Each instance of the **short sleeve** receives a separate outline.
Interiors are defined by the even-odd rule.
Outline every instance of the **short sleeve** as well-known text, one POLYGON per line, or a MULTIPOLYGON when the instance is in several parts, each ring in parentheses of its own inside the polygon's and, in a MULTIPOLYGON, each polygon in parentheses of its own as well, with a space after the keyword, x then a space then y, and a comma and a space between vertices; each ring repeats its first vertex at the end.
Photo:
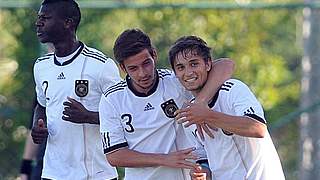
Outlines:
POLYGON ((114 61, 110 58, 109 57, 105 63, 104 62, 104 67, 100 74, 100 87, 103 93, 107 90, 107 88, 119 81, 121 80, 120 73, 119 75, 119 70, 117 66, 114 61))
POLYGON ((114 106, 108 100, 105 96, 102 96, 99 106, 100 129, 104 153, 107 154, 128 146, 128 144, 125 138, 124 133, 119 117, 116 112, 114 106))
POLYGON ((41 106, 46 107, 46 97, 44 93, 44 90, 42 89, 46 89, 48 85, 48 82, 40 82, 38 71, 39 71, 37 67, 37 64, 35 64, 34 69, 34 74, 35 86, 36 84, 35 88, 37 99, 38 102, 41 106))
POLYGON ((228 99, 228 103, 232 108, 237 116, 245 116, 250 117, 263 123, 267 123, 266 122, 263 109, 261 105, 249 88, 247 85, 242 82, 238 80, 230 80, 226 82, 225 83, 222 87, 225 85, 229 85, 231 87, 230 90, 230 95, 228 99))

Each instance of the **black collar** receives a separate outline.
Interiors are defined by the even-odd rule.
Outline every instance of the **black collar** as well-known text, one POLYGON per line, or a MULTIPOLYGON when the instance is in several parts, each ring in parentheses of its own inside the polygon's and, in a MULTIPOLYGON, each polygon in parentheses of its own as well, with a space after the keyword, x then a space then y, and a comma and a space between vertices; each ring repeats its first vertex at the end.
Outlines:
POLYGON ((208 104, 208 105, 210 108, 214 107, 215 104, 219 95, 220 88, 216 93, 208 104))
POLYGON ((72 62, 73 62, 74 59, 77 58, 82 51, 84 47, 84 45, 80 40, 80 48, 76 54, 70 59, 66 61, 61 64, 57 61, 55 54, 54 57, 54 63, 59 66, 62 66, 70 64, 72 62))
POLYGON ((128 85, 128 87, 136 96, 141 97, 145 97, 149 96, 155 92, 158 86, 159 82, 159 78, 158 71, 156 71, 156 81, 152 88, 151 88, 147 94, 139 92, 133 87, 132 82, 129 76, 127 74, 126 79, 126 81, 128 85))

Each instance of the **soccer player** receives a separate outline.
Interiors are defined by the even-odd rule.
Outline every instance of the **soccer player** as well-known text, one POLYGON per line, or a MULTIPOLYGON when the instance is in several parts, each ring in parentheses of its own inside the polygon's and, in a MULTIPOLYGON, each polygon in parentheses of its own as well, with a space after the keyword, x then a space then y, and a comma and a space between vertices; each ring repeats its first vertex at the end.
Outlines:
MULTIPOLYGON (((195 137, 181 126, 176 123, 173 118, 173 113, 178 107, 182 107, 184 101, 191 98, 191 94, 184 90, 170 70, 164 69, 156 69, 157 53, 148 35, 138 29, 127 29, 117 39, 114 45, 114 55, 122 70, 127 73, 126 79, 110 87, 101 99, 99 108, 100 122, 100 129, 103 139, 104 152, 111 165, 115 166, 126 167, 125 172, 125 180, 150 179, 182 180, 190 178, 189 174, 184 168, 192 169, 196 167, 195 163, 189 160, 200 159, 193 153, 195 144, 191 139, 195 137)), ((206 92, 210 94, 214 94, 224 81, 231 76, 233 69, 233 61, 222 61, 214 67, 212 74, 222 73, 220 77, 216 75, 206 92)), ((208 95, 205 94, 198 98, 206 100, 208 95)))
MULTIPOLYGON (((213 179, 222 180, 237 180, 241 179, 256 180, 269 180, 274 179, 279 180, 284 179, 284 176, 279 158, 269 134, 267 130, 266 121, 262 107, 248 87, 241 81, 234 79, 229 79, 222 85, 220 89, 211 99, 208 105, 199 104, 195 105, 189 103, 189 107, 183 108, 176 111, 176 118, 179 123, 183 123, 187 127, 192 124, 204 123, 213 128, 218 128, 218 131, 212 131, 214 138, 209 137, 205 135, 205 139, 201 140, 206 150, 213 179)), ((173 44, 169 51, 169 57, 170 63, 180 83, 196 97, 197 97, 207 80, 209 72, 212 67, 210 50, 205 41, 198 37, 194 36, 187 36, 179 39, 173 44)))
POLYGON ((34 66, 34 77, 36 85, 37 99, 38 104, 35 109, 35 122, 32 131, 33 142, 40 144, 47 137, 47 145, 44 158, 44 165, 42 174, 42 178, 49 179, 62 179, 66 180, 71 179, 117 179, 117 174, 116 169, 106 162, 103 154, 99 129, 99 122, 98 107, 101 96, 107 88, 109 86, 120 80, 119 70, 113 60, 107 57, 101 52, 93 48, 87 46, 76 38, 76 31, 80 21, 81 15, 78 5, 74 0, 44 0, 38 13, 38 18, 36 22, 36 29, 38 38, 41 43, 52 43, 54 47, 54 53, 50 53, 37 59, 34 66))

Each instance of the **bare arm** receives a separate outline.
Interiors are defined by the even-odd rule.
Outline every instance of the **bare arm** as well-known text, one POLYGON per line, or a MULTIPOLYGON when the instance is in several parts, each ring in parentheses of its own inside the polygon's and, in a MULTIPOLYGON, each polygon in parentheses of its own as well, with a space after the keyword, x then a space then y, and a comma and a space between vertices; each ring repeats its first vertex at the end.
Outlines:
MULTIPOLYGON (((194 102, 196 104, 203 104, 201 105, 208 104, 208 103, 216 93, 220 87, 226 80, 230 79, 233 73, 234 69, 234 63, 231 59, 225 58, 221 58, 217 60, 212 64, 212 68, 209 73, 207 81, 205 85, 197 96, 194 102)), ((196 124, 197 128, 199 134, 201 139, 204 139, 203 130, 211 137, 215 137, 214 136, 205 124, 196 124)), ((217 129, 212 126, 212 129, 217 129)))
POLYGON ((28 133, 24 149, 23 158, 20 171, 21 174, 20 175, 21 180, 28 180, 30 173, 31 172, 27 172, 30 170, 32 162, 35 158, 38 150, 39 145, 33 143, 31 135, 31 131, 28 133))
POLYGON ((176 118, 179 123, 188 122, 184 125, 188 126, 192 124, 199 123, 205 123, 209 126, 216 127, 220 128, 229 132, 237 134, 241 136, 252 137, 263 138, 265 134, 267 128, 265 124, 258 121, 252 118, 244 116, 235 116, 229 115, 219 112, 213 111, 207 106, 203 105, 199 105, 189 104, 190 106, 184 109, 178 110, 179 112, 176 118))
POLYGON ((36 156, 39 145, 33 143, 31 134, 31 130, 29 133, 28 131, 28 137, 27 135, 26 143, 24 148, 23 159, 29 160, 33 160, 35 157, 36 156))
POLYGON ((44 119, 42 120, 46 121, 46 108, 41 106, 42 105, 36 104, 35 108, 34 109, 33 124, 34 127, 36 125, 38 120, 40 119, 44 119))
POLYGON ((33 127, 31 133, 32 138, 34 143, 39 144, 43 143, 46 138, 47 138, 48 134, 48 130, 46 127, 46 119, 45 108, 37 104, 34 111, 34 116, 33 121, 34 119, 33 127))
POLYGON ((62 119, 66 121, 72 122, 75 123, 81 123, 100 124, 99 119, 99 113, 97 112, 87 110, 81 103, 72 98, 68 97, 67 96, 68 101, 63 102, 64 108, 62 119))
POLYGON ((184 168, 191 169, 196 167, 196 163, 191 162, 186 160, 187 159, 196 159, 195 155, 192 154, 193 148, 191 148, 174 152, 167 154, 144 153, 143 153, 125 148, 115 151, 110 153, 106 155, 108 161, 112 166, 123 167, 147 167, 164 166, 174 168, 184 168))
POLYGON ((201 102, 208 103, 221 86, 226 80, 230 79, 234 71, 234 63, 231 59, 225 58, 220 58, 222 59, 218 59, 214 62, 213 63, 212 68, 209 73, 207 81, 205 85, 197 96, 195 100, 195 102, 201 102))

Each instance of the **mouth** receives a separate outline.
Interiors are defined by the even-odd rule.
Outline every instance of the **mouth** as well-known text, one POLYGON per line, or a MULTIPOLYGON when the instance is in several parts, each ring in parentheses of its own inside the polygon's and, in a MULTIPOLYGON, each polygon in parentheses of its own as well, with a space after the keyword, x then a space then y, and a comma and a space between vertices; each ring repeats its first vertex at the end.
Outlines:
POLYGON ((140 82, 144 83, 148 83, 149 82, 149 78, 144 78, 146 79, 141 79, 140 82))
POLYGON ((191 83, 189 82, 194 82, 198 79, 196 77, 192 77, 192 78, 185 79, 185 82, 191 83))
POLYGON ((38 32, 35 34, 39 37, 43 35, 43 33, 42 32, 38 32))

